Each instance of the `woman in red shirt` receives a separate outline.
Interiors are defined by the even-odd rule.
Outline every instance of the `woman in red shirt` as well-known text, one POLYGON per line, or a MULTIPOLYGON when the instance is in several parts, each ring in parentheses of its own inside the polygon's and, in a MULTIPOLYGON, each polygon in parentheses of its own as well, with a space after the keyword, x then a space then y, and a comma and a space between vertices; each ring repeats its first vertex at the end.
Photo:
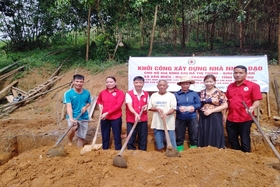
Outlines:
POLYGON ((116 79, 112 76, 108 76, 106 79, 106 89, 102 90, 99 95, 97 101, 97 103, 102 110, 101 121, 102 144, 102 148, 105 150, 109 149, 110 141, 110 135, 111 127, 113 132, 114 138, 115 149, 120 150, 122 146, 121 140, 122 120, 122 105, 124 101, 125 97, 125 95, 123 91, 118 89, 116 83, 116 79))

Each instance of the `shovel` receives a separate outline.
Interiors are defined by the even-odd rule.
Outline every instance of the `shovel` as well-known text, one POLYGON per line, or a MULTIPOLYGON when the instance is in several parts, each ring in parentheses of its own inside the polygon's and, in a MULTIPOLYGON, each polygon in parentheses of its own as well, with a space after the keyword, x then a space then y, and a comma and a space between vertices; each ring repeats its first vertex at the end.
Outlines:
MULTIPOLYGON (((70 130, 74 125, 75 124, 71 124, 71 125, 63 135, 63 136, 60 137, 55 144, 54 147, 47 151, 47 156, 61 156, 64 152, 61 148, 57 148, 57 147, 68 133, 70 130)), ((80 118, 83 113, 81 112, 76 119, 76 120, 80 118)))
POLYGON ((168 132, 166 123, 166 119, 164 118, 162 118, 164 129, 165 134, 167 143, 167 148, 165 154, 168 157, 179 157, 181 156, 177 149, 176 149, 172 146, 168 132))
POLYGON ((93 150, 97 150, 101 148, 102 144, 96 144, 97 136, 99 129, 101 121, 102 110, 100 110, 99 119, 98 117, 98 122, 95 133, 93 140, 91 145, 86 145, 81 149, 80 154, 83 155, 93 150))
MULTIPOLYGON (((125 148, 126 147, 129 140, 132 135, 132 134, 136 127, 138 122, 140 121, 137 119, 134 124, 127 137, 126 138, 126 139, 120 151, 117 156, 114 157, 113 161, 113 165, 117 167, 123 168, 127 168, 127 164, 125 159, 122 156, 122 154, 125 148)), ((139 115, 141 118, 141 116, 143 112, 143 106, 139 115)))
MULTIPOLYGON (((258 128, 265 139, 266 141, 269 145, 280 162, 280 155, 277 150, 266 135, 265 134, 263 130, 258 122, 251 112, 250 112, 248 107, 244 101, 242 101, 243 104, 246 109, 256 125, 257 125, 258 128)), ((280 170, 280 167, 279 162, 278 164, 273 166, 275 168, 279 170, 280 170)))

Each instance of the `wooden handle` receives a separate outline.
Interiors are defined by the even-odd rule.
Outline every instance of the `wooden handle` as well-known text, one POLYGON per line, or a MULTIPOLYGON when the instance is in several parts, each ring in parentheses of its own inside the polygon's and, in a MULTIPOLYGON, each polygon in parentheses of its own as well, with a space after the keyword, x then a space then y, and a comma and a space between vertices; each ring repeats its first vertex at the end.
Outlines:
MULTIPOLYGON (((126 139, 119 153, 117 154, 120 156, 121 156, 129 140, 132 135, 132 134, 134 131, 136 127, 138 122, 140 121, 137 119, 134 124, 127 137, 126 138, 126 139)), ((142 114, 144 110, 143 111, 143 106, 139 115, 141 117, 142 114)))
POLYGON ((171 143, 170 137, 168 132, 166 123, 166 119, 164 119, 162 118, 164 129, 167 142, 167 147, 173 147, 171 143))
POLYGON ((92 147, 93 146, 96 144, 97 136, 99 129, 101 121, 101 119, 100 119, 102 114, 102 110, 100 107, 100 112, 98 120, 98 122, 95 133, 92 143, 92 147))
POLYGON ((260 125, 256 119, 251 112, 250 112, 248 107, 244 101, 242 101, 243 104, 246 109, 253 120, 254 122, 257 126, 263 136, 273 151, 275 155, 276 155, 280 162, 280 155, 274 146, 265 134, 260 125))
MULTIPOLYGON (((59 144, 64 138, 70 130, 74 125, 72 124, 63 135, 60 139, 59 137, 59 139, 54 146, 55 147, 59 145, 59 144)), ((79 117, 80 118, 83 113, 81 112, 76 119, 77 121, 79 117)))

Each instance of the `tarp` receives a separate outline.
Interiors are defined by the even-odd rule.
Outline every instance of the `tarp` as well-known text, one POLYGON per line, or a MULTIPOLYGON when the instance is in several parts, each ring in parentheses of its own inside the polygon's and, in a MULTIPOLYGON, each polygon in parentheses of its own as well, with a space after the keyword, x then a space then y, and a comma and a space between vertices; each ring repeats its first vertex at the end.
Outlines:
POLYGON ((223 91, 226 91, 228 85, 234 81, 233 74, 233 68, 238 65, 242 65, 246 66, 248 70, 247 75, 247 80, 253 81, 260 85, 261 89, 261 92, 268 92, 269 88, 269 79, 267 57, 266 55, 262 56, 236 56, 208 57, 210 56, 204 57, 129 57, 128 85, 129 89, 133 89, 133 78, 136 76, 143 76, 145 79, 144 91, 158 91, 157 87, 156 87, 158 80, 163 79, 168 81, 169 85, 168 91, 174 92, 179 90, 181 88, 176 84, 180 79, 180 77, 186 75, 191 76, 194 81, 196 83, 189 88, 195 91, 199 91, 205 88, 203 81, 204 77, 209 74, 213 74, 216 78, 216 87, 223 91))

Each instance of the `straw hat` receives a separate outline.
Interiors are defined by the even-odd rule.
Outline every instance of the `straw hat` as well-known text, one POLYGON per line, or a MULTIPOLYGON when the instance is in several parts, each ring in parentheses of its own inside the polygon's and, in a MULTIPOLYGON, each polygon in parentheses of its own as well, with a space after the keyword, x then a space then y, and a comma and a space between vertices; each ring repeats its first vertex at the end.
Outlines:
POLYGON ((180 86, 182 82, 188 82, 192 84, 196 83, 194 82, 196 81, 192 80, 190 76, 181 76, 179 83, 178 81, 177 84, 178 85, 180 86))

